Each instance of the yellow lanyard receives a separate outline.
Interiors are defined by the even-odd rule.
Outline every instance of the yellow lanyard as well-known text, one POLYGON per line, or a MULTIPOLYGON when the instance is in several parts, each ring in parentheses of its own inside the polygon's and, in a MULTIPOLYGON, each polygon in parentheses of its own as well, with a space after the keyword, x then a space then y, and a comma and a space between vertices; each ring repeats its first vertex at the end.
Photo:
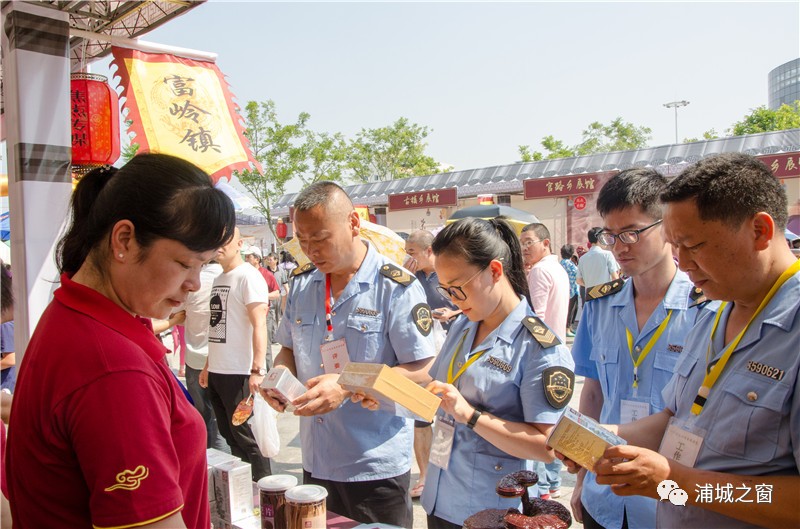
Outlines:
POLYGON ((485 353, 489 349, 485 349, 477 353, 467 361, 463 365, 454 376, 453 371, 455 361, 459 354, 466 338, 469 332, 468 328, 462 336, 459 342, 451 360, 448 371, 448 376, 447 380, 449 384, 454 384, 463 373, 485 353))
POLYGON ((634 358, 633 349, 634 340, 632 334, 626 326, 627 342, 630 356, 633 362, 633 388, 638 388, 638 368, 647 356, 668 325, 673 311, 670 309, 666 317, 656 330, 654 334, 645 346, 637 358, 634 358))
MULTIPOLYGON (((783 284, 800 270, 800 260, 798 260, 781 275, 772 287, 746 325, 726 349, 718 362, 710 371, 706 368, 707 373, 691 408, 691 413, 696 416, 701 413, 711 390, 725 367, 731 355, 738 345, 751 324, 771 300, 783 284)), ((723 302, 720 306, 712 327, 706 362, 708 367, 709 355, 715 332, 727 302, 723 302)))

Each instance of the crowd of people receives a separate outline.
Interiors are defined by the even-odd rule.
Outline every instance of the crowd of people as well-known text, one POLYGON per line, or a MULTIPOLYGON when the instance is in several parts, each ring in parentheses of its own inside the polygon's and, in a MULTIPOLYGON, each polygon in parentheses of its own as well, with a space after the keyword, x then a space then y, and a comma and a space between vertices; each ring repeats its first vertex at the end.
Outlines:
MULTIPOLYGON (((243 244, 229 199, 194 165, 170 156, 144 153, 120 169, 100 168, 82 178, 72 200, 72 224, 57 248, 62 282, 33 334, 17 377, 6 449, 7 494, 15 527, 209 527, 205 447, 222 448, 251 464, 253 480, 271 474, 270 461, 262 456, 248 423, 231 424, 236 405, 258 392, 279 413, 287 408, 259 386, 269 369, 288 369, 307 390, 291 403, 299 420, 304 483, 324 486, 329 510, 360 522, 412 527, 412 498, 419 496, 430 529, 460 528, 467 517, 482 509, 519 507, 519 499, 495 495, 496 482, 513 471, 536 470, 540 498, 559 497, 561 465, 578 476, 571 502, 574 518, 590 528, 800 527, 796 502, 800 476, 800 263, 789 246, 786 193, 767 167, 743 153, 706 157, 670 180, 649 168, 628 169, 610 178, 596 197, 602 225, 588 231, 588 248, 555 242, 548 226, 534 222, 517 233, 504 219, 462 219, 434 233, 417 230, 406 239, 406 263, 393 263, 360 237, 361 220, 345 190, 331 182, 316 182, 300 192, 294 204, 294 235, 310 263, 298 268, 286 258, 243 244), (380 409, 373 400, 340 387, 334 360, 384 364, 442 399, 434 422, 413 421, 380 409), (548 446, 547 438, 567 405, 600 422, 628 444, 610 447, 592 469, 585 469, 548 446), (769 488, 771 501, 713 502, 692 493, 701 486, 769 488), (186 388, 164 362, 165 350, 156 333, 182 325, 186 388), (658 485, 670 479, 689 492, 685 506, 659 500, 658 485), (577 377, 584 377, 580 400, 572 400, 577 377), (412 457, 421 469, 418 482, 411 483, 412 457)), ((2 268, 4 293, 12 274, 2 268)))

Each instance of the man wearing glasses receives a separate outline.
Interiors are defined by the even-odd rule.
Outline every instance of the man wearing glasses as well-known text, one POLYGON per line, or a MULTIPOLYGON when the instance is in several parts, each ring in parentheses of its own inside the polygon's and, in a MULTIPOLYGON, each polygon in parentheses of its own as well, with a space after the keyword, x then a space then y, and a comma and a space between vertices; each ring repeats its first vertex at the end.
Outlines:
POLYGON ((586 299, 586 293, 594 287, 615 280, 619 278, 619 271, 620 267, 614 258, 613 253, 605 250, 599 245, 604 243, 598 241, 598 235, 603 229, 599 227, 594 227, 589 230, 587 235, 590 245, 588 252, 581 256, 578 265, 578 271, 576 279, 576 283, 582 287, 582 298, 585 303, 586 299))
MULTIPOLYGON (((577 374, 585 376, 580 405, 581 412, 604 423, 629 423, 660 411, 665 407, 661 394, 671 377, 689 331, 694 325, 704 300, 701 290, 695 288, 686 274, 678 270, 661 229, 662 215, 659 194, 666 183, 665 178, 652 169, 630 169, 620 173, 603 186, 598 197, 597 208, 603 218, 604 227, 596 236, 600 243, 611 248, 624 273, 632 279, 626 282, 618 279, 587 290, 587 299, 572 349, 577 374)), ((575 516, 587 528, 655 528, 656 501, 649 498, 616 496, 609 487, 597 485, 594 474, 581 470, 571 502, 575 516)))

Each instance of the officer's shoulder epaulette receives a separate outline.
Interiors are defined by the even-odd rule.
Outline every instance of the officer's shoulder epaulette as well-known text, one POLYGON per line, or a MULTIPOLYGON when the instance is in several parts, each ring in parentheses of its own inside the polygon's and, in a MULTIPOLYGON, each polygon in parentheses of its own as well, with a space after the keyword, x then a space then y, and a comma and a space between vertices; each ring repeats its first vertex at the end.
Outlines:
POLYGON ((547 326, 538 316, 527 316, 522 321, 523 324, 542 347, 548 348, 562 343, 560 339, 547 326))
POLYGON ((586 295, 586 300, 588 301, 602 298, 616 293, 620 291, 624 285, 625 281, 622 279, 617 279, 606 283, 594 286, 587 290, 586 295))
POLYGON ((391 263, 387 263, 380 267, 380 273, 384 276, 404 286, 407 286, 413 283, 416 279, 416 277, 403 269, 391 263))
POLYGON ((697 307, 701 307, 712 301, 707 298, 702 290, 698 287, 693 287, 689 295, 689 308, 697 307))
POLYGON ((296 277, 300 275, 304 274, 316 269, 316 267, 310 262, 300 267, 296 267, 291 273, 292 277, 296 277))

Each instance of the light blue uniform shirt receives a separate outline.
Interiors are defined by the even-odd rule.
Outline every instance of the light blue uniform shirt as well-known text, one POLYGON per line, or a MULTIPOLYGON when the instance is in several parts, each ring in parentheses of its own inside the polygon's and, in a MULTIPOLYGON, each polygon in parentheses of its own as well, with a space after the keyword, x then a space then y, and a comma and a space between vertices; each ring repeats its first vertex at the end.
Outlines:
MULTIPOLYGON (((500 418, 516 422, 554 424, 563 412, 550 405, 546 397, 542 373, 547 367, 562 366, 572 371, 573 364, 568 348, 561 344, 544 349, 522 323, 523 318, 535 315, 526 300, 522 298, 518 305, 498 328, 493 331, 481 344, 469 351, 468 358, 488 348, 482 357, 468 368, 454 383, 466 400, 473 406, 500 418), (488 361, 492 357, 511 366, 510 372, 506 372, 488 361)), ((497 482, 506 475, 521 470, 533 470, 533 462, 511 456, 496 447, 462 424, 456 423, 452 450, 447 471, 429 463, 422 499, 423 507, 427 513, 459 525, 470 515, 487 508, 520 507, 519 498, 502 498, 494 492, 497 482)), ((446 382, 449 365, 463 336, 467 333, 459 357, 463 356, 474 339, 479 324, 461 316, 453 324, 441 351, 430 371, 433 378, 446 382)))
MULTIPOLYGON (((800 338, 800 272, 788 280, 753 322, 724 368, 695 424, 707 431, 694 467, 706 470, 753 476, 790 475, 797 476, 800 468, 800 338)), ((690 409, 705 376, 707 352, 715 313, 704 314, 687 339, 686 352, 677 364, 675 376, 664 391, 666 406, 679 419, 686 420, 691 416, 690 409)), ((716 528, 733 529, 757 527, 698 507, 676 507, 668 502, 659 502, 656 525, 665 528, 716 528)), ((711 348, 712 363, 720 358, 725 348, 724 330, 731 307, 729 303, 722 316, 711 348)), ((694 499, 698 497, 701 483, 678 483, 694 499)), ((745 494, 744 490, 735 490, 743 483, 732 483, 735 499, 745 494)), ((743 500, 752 500, 755 506, 757 497, 755 487, 743 500)))
MULTIPOLYGON (((418 281, 405 286, 380 274, 380 267, 391 262, 368 245, 368 251, 361 266, 331 308, 334 339, 345 338, 350 361, 376 363, 394 366, 432 357, 435 353, 432 336, 423 334, 414 322, 411 309, 420 304, 426 304, 425 295, 418 281)), ((413 434, 413 421, 382 411, 371 412, 346 398, 341 407, 327 414, 300 418, 303 468, 316 478, 341 482, 367 481, 395 477, 410 470, 413 434)), ((304 383, 311 378, 324 374, 320 349, 328 332, 325 321, 325 275, 317 269, 294 277, 283 318, 277 334, 278 343, 293 350, 298 379, 304 383)))
MULTIPOLYGON (((619 292, 594 300, 586 301, 572 349, 577 374, 600 381, 604 400, 599 421, 604 424, 620 424, 621 400, 635 400, 649 402, 651 415, 665 408, 662 391, 672 377, 676 363, 684 347, 685 339, 701 311, 697 308, 689 308, 693 285, 685 273, 677 271, 662 302, 657 306, 640 333, 635 312, 633 281, 627 281, 619 292), (638 369, 639 385, 636 398, 633 386, 633 364, 628 347, 626 327, 634 337, 634 355, 642 351, 666 317, 670 309, 672 313, 669 323, 638 369)), ((629 529, 650 528, 655 526, 656 500, 639 496, 622 497, 614 494, 608 486, 596 484, 596 474, 589 472, 585 478, 582 493, 582 503, 596 521, 608 529, 621 527, 626 510, 629 529)))

